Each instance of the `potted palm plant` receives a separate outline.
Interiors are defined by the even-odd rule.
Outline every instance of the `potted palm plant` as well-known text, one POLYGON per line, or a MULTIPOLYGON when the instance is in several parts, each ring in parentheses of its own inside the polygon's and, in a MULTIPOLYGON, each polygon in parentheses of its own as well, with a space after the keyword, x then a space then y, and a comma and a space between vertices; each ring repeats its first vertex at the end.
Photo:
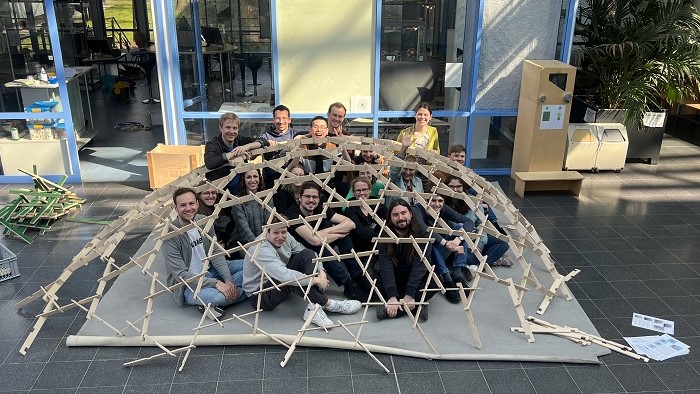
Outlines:
MULTIPOLYGON (((627 126, 629 137, 628 158, 644 158, 653 163, 657 161, 664 127, 650 127, 643 119, 646 112, 697 97, 700 90, 700 15, 691 0, 581 0, 575 31, 571 63, 578 68, 574 94, 595 110, 595 121, 611 121, 623 123, 627 126)), ((579 109, 575 103, 571 113, 581 113, 579 109)), ((572 115, 572 122, 582 121, 572 115)))

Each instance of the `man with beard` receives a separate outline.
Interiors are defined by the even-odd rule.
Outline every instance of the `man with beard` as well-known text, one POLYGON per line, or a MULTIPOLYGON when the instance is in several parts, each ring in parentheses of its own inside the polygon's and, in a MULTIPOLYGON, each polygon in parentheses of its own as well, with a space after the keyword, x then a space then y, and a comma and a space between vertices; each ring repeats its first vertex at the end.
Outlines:
MULTIPOLYGON (((378 307, 376 316, 379 320, 398 317, 404 314, 401 303, 404 302, 409 310, 414 310, 416 300, 421 298, 421 289, 425 289, 428 279, 428 269, 421 259, 421 255, 417 252, 411 243, 380 243, 378 248, 379 252, 377 260, 379 275, 377 282, 378 289, 386 300, 388 305, 378 307)), ((428 238, 429 236, 425 228, 421 227, 419 221, 414 217, 409 204, 401 199, 393 201, 389 206, 386 221, 388 228, 400 238, 428 238)), ((427 305, 424 305, 421 311, 421 318, 428 319, 427 305)), ((431 256, 433 246, 429 243, 424 254, 427 257, 431 256)), ((424 297, 427 302, 437 291, 428 291, 424 297)))

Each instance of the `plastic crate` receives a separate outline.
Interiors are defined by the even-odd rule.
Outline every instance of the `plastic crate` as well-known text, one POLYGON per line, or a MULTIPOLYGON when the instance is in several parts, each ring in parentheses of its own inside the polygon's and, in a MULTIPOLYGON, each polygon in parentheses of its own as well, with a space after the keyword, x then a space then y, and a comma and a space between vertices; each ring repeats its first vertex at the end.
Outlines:
POLYGON ((17 264, 17 256, 4 246, 5 245, 0 244, 0 282, 14 278, 20 275, 17 264))

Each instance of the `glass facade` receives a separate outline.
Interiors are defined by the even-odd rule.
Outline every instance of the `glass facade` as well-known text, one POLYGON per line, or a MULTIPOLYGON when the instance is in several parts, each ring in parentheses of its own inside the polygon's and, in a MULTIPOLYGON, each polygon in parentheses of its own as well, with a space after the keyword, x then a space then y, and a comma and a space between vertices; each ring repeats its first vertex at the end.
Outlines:
POLYGON ((460 1, 456 0, 438 1, 398 1, 386 0, 382 4, 380 68, 379 89, 379 109, 383 111, 411 111, 421 102, 429 102, 434 109, 458 110, 460 100, 465 28, 465 7, 458 8, 460 1))
MULTIPOLYGON (((184 111, 219 111, 224 103, 249 103, 270 102, 272 95, 271 27, 269 2, 254 0, 215 0, 204 2, 184 3, 176 0, 173 4, 175 8, 175 21, 184 111)), ((240 108, 239 112, 249 112, 244 108, 240 108)))
POLYGON ((511 116, 474 116, 474 123, 471 135, 471 148, 468 154, 470 161, 470 167, 477 169, 509 168, 511 164, 517 117, 511 116))

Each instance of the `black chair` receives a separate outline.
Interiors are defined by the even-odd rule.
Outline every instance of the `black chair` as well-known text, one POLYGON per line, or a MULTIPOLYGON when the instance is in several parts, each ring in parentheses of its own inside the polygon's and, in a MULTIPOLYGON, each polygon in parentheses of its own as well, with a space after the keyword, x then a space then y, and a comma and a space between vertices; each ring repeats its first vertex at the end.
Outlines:
POLYGON ((255 54, 248 56, 247 65, 251 70, 253 81, 252 85, 254 86, 254 95, 257 96, 257 86, 260 86, 257 82, 257 74, 263 63, 263 59, 262 56, 255 54))
POLYGON ((145 104, 156 103, 160 103, 160 99, 153 97, 152 84, 152 72, 155 67, 157 63, 155 53, 151 52, 146 49, 142 49, 138 54, 142 60, 136 63, 143 68, 146 76, 149 93, 149 98, 141 101, 145 104))

